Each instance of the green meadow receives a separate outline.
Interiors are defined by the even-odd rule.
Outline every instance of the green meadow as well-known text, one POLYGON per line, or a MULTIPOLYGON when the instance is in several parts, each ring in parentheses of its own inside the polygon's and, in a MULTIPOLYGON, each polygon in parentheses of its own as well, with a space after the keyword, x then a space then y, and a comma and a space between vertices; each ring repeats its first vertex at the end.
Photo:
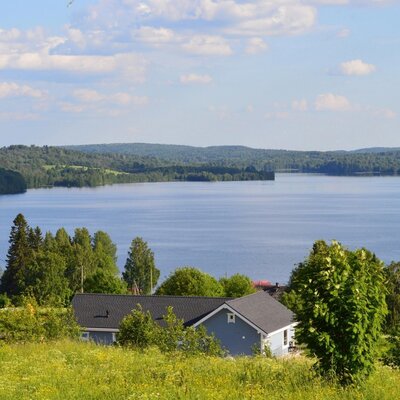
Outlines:
POLYGON ((400 371, 379 365, 363 387, 343 389, 314 375, 311 367, 313 362, 300 356, 288 359, 246 358, 187 357, 181 354, 163 354, 155 349, 140 352, 116 347, 103 347, 88 343, 81 343, 70 341, 61 341, 50 343, 6 345, 0 346, 0 399, 9 400, 29 400, 140 399, 266 399, 270 400, 277 399, 341 399, 368 399, 391 400, 399 398, 400 388, 400 371))

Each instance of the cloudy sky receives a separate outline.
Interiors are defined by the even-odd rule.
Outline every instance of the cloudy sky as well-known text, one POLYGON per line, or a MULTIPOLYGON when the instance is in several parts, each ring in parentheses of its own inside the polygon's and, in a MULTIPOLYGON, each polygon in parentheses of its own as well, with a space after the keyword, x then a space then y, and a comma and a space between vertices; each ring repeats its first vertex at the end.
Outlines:
POLYGON ((400 146, 400 0, 80 0, 14 0, 0 2, 0 146, 15 144, 67 144, 133 142, 169 143, 205 146, 227 144, 240 144, 254 147, 314 150, 347 149, 375 146, 400 146))

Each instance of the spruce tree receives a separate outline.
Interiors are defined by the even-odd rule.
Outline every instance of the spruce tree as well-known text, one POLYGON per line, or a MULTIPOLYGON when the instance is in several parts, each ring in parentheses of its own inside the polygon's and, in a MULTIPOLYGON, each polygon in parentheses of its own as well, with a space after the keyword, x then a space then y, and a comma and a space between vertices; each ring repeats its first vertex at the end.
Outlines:
POLYGON ((1 278, 0 289, 0 293, 7 293, 8 296, 14 296, 22 294, 25 288, 25 277, 28 265, 32 258, 33 253, 29 241, 30 229, 25 218, 22 214, 18 214, 16 218, 14 219, 10 234, 9 242, 10 244, 7 256, 6 268, 1 278))
POLYGON ((123 278, 132 292, 138 294, 151 294, 153 289, 156 285, 160 275, 160 271, 155 267, 154 254, 148 247, 147 243, 141 237, 137 237, 132 241, 124 269, 123 278))

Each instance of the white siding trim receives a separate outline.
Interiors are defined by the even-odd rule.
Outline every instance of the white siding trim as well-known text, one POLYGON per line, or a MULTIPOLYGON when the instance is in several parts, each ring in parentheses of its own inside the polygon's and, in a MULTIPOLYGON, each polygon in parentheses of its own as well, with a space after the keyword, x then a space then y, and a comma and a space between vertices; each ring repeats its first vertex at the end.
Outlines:
POLYGON ((86 328, 82 330, 88 332, 99 332, 114 333, 118 333, 119 331, 119 329, 107 328, 86 328))

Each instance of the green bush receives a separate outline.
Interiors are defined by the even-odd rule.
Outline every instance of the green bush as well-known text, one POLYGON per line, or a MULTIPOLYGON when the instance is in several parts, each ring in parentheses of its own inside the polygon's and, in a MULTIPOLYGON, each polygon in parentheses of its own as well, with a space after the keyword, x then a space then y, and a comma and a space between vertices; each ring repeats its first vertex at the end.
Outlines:
POLYGON ((183 320, 177 318, 173 311, 172 307, 168 307, 167 313, 163 318, 166 326, 162 327, 154 321, 149 311, 144 312, 139 304, 129 315, 125 317, 121 323, 117 337, 118 344, 133 348, 143 349, 152 346, 158 347, 163 352, 173 352, 177 351, 192 355, 202 354, 213 355, 222 355, 223 353, 219 344, 214 337, 209 335, 203 325, 197 328, 191 327, 185 328, 183 320))
POLYGON ((7 343, 17 343, 40 342, 65 338, 78 338, 80 330, 70 309, 40 309, 33 303, 26 303, 23 307, 13 308, 9 308, 0 310, 0 341, 7 343))

